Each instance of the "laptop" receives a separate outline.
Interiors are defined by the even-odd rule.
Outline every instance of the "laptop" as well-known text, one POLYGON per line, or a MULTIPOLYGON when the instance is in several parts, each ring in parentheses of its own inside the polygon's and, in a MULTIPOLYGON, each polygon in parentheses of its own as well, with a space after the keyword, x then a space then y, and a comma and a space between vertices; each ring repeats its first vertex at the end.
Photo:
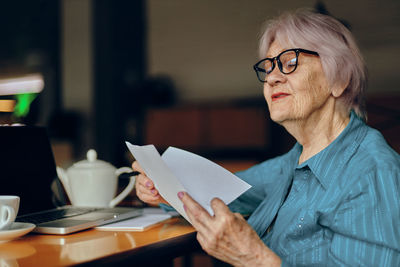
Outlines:
POLYGON ((67 234, 110 223, 142 215, 142 209, 136 208, 121 207, 109 208, 88 208, 82 207, 64 206, 65 200, 61 185, 57 177, 56 170, 56 166, 53 155, 46 128, 42 127, 26 126, 0 126, 0 195, 16 195, 20 197, 20 205, 16 222, 29 222, 37 225, 33 232, 48 234, 67 234))

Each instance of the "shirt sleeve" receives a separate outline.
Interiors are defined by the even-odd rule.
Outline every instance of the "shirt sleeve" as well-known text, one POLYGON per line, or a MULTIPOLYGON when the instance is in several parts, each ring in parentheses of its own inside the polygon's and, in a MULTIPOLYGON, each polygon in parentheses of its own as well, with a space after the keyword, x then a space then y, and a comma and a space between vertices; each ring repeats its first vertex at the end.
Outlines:
POLYGON ((400 174, 397 167, 392 168, 382 168, 368 174, 364 177, 360 177, 360 181, 352 188, 337 210, 333 219, 333 223, 330 227, 333 231, 333 233, 328 252, 328 260, 332 265, 365 266, 400 266, 400 174))
POLYGON ((252 187, 228 205, 232 212, 237 212, 243 215, 251 215, 253 212, 259 205, 269 194, 269 192, 279 185, 279 181, 277 181, 277 177, 281 177, 283 170, 283 155, 263 162, 250 168, 250 169, 236 173, 237 176, 252 186, 252 187))

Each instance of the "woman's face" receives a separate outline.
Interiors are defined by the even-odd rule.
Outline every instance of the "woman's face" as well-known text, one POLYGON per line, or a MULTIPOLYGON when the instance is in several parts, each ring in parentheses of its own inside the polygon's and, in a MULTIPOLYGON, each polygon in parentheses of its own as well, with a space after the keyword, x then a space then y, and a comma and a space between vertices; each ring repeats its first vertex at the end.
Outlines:
MULTIPOLYGON (((264 95, 269 107, 270 115, 272 120, 281 124, 291 120, 305 120, 309 118, 314 114, 319 112, 323 113, 329 98, 331 94, 320 60, 318 56, 304 53, 300 53, 298 59, 298 65, 296 70, 289 74, 282 74, 277 65, 270 74, 268 74, 267 80, 264 84, 264 95)), ((271 58, 276 56, 282 51, 295 47, 290 47, 282 46, 275 41, 270 46, 266 56, 271 58)))

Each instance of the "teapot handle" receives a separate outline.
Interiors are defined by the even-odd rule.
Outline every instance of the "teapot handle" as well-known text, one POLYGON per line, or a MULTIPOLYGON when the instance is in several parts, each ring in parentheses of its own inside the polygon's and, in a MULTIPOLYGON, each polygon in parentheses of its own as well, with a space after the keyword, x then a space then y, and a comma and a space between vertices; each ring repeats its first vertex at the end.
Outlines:
MULTIPOLYGON (((135 176, 131 176, 128 184, 125 188, 120 194, 110 201, 109 206, 112 207, 116 206, 119 203, 132 191, 135 185, 135 181, 136 177, 135 176)), ((115 171, 117 178, 120 174, 125 173, 129 173, 133 171, 131 168, 127 167, 122 167, 118 169, 115 171)))

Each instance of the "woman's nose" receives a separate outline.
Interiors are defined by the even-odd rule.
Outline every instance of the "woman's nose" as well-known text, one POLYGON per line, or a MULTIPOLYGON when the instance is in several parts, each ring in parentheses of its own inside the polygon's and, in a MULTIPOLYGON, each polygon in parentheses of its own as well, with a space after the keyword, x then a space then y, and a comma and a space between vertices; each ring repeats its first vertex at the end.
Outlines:
POLYGON ((286 81, 286 75, 281 72, 277 66, 276 66, 271 73, 268 74, 266 78, 266 82, 271 86, 278 85, 276 84, 282 83, 286 81))

